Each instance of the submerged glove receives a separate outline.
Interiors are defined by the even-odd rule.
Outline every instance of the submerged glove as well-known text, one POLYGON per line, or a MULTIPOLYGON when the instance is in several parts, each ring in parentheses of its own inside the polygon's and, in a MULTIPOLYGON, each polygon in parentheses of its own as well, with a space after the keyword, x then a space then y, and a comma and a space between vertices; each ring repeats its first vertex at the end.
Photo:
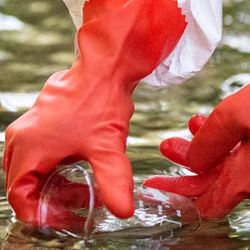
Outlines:
POLYGON ((161 144, 161 150, 163 154, 171 160, 186 167, 199 175, 195 176, 177 176, 171 177, 163 176, 153 177, 146 180, 144 184, 148 186, 185 195, 191 197, 197 197, 196 203, 200 210, 203 218, 212 219, 224 217, 228 213, 240 202, 244 199, 250 197, 250 180, 249 176, 250 148, 249 136, 250 120, 249 112, 250 106, 250 87, 249 85, 237 93, 227 98, 219 104, 207 119, 201 116, 196 116, 191 119, 189 123, 189 127, 191 131, 195 135, 191 143, 189 141, 179 138, 174 138, 166 140, 161 144))
MULTIPOLYGON (((133 103, 131 95, 139 81, 146 76, 174 49, 186 26, 185 19, 177 5, 176 1, 162 0, 141 0, 119 1, 120 5, 113 5, 113 0, 103 2, 102 12, 94 15, 95 11, 95 0, 91 0, 88 4, 89 18, 77 32, 78 58, 71 69, 55 73, 47 81, 40 95, 32 108, 8 127, 6 131, 6 140, 3 164, 6 174, 6 188, 9 202, 14 210, 18 219, 35 224, 39 222, 39 215, 37 210, 40 193, 46 179, 56 165, 63 163, 70 163, 80 160, 89 161, 93 169, 100 191, 101 198, 104 203, 113 214, 121 218, 130 217, 133 213, 133 181, 130 163, 125 154, 129 123, 134 110, 133 103)), ((70 221, 72 214, 65 214, 65 220, 70 221)), ((56 224, 57 218, 52 218, 49 223, 56 224)), ((79 192, 73 192, 77 200, 79 192)), ((68 191, 69 196, 74 195, 68 191)))

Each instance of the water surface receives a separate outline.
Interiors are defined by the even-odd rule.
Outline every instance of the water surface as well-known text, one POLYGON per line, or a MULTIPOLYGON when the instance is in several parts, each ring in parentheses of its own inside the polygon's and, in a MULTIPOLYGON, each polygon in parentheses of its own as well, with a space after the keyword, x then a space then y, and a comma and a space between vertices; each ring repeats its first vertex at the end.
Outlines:
MULTIPOLYGON (((184 170, 168 161, 159 153, 158 146, 162 139, 175 135, 190 137, 185 125, 190 115, 198 112, 206 114, 225 96, 250 81, 250 5, 249 0, 229 0, 224 2, 224 35, 220 46, 203 71, 182 86, 175 86, 165 89, 154 89, 142 83, 134 94, 136 111, 132 119, 128 144, 128 154, 134 169, 136 183, 141 183, 143 179, 154 174, 188 174, 184 170)), ((0 149, 1 155, 3 150, 4 131, 7 125, 18 117, 31 105, 46 79, 54 72, 69 67, 73 58, 73 46, 74 28, 66 9, 61 0, 22 0, 0 0, 0 149), (30 94, 24 97, 23 93, 30 94)), ((37 235, 31 230, 18 223, 13 225, 11 221, 11 211, 6 200, 4 188, 4 173, 0 169, 0 240, 3 249, 50 249, 148 249, 250 249, 250 216, 248 212, 250 205, 248 201, 241 203, 228 218, 215 222, 204 222, 199 231, 189 234, 181 234, 171 238, 163 235, 155 238, 137 239, 136 236, 131 239, 112 238, 95 240, 87 244, 82 241, 56 238, 48 238, 37 235)))

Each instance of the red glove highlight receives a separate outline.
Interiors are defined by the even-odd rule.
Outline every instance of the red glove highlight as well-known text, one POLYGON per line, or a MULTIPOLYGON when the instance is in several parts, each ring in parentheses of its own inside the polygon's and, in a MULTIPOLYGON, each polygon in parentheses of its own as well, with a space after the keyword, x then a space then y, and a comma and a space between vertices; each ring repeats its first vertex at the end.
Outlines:
MULTIPOLYGON (((77 40, 79 56, 71 69, 55 73, 47 81, 38 99, 32 108, 8 127, 6 131, 6 142, 3 163, 6 174, 6 188, 9 202, 13 208, 18 219, 35 224, 40 222, 37 210, 40 193, 46 179, 56 165, 63 163, 70 163, 80 160, 85 160, 91 162, 103 202, 113 214, 121 218, 130 217, 133 213, 133 183, 130 163, 125 154, 129 123, 134 110, 133 103, 131 95, 139 80, 150 74, 159 63, 171 53, 182 35, 186 26, 185 19, 177 5, 177 1, 161 0, 144 0, 116 1, 115 5, 113 0, 106 1, 91 0, 86 6, 87 21, 80 29, 77 34, 77 40), (94 14, 98 4, 98 15, 94 14)), ((59 227, 67 226, 68 222, 63 223, 64 218, 74 223, 78 220, 71 214, 67 214, 55 200, 55 208, 62 212, 63 218, 51 218, 47 223, 59 227)), ((79 199, 80 192, 68 192, 70 199, 79 199)))
POLYGON ((237 93, 227 98, 221 102, 207 119, 201 116, 195 116, 189 122, 189 127, 192 132, 196 133, 191 143, 186 140, 179 138, 172 138, 164 141, 161 146, 161 150, 166 157, 175 162, 183 165, 195 173, 206 172, 195 176, 178 176, 170 177, 164 176, 152 177, 145 181, 145 185, 151 187, 182 194, 190 197, 194 196, 198 198, 195 202, 201 212, 202 217, 208 219, 212 219, 224 217, 228 213, 240 202, 244 199, 250 197, 250 181, 249 177, 250 145, 248 138, 248 130, 250 119, 247 111, 250 107, 250 87, 249 85, 237 93), (198 131, 199 125, 201 127, 198 131))

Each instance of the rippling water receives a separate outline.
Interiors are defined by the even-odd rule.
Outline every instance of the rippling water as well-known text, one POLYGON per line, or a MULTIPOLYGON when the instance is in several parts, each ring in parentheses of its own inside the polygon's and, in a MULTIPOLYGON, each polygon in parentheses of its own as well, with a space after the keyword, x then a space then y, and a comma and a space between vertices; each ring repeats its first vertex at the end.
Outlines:
MULTIPOLYGON (((134 95, 136 110, 132 120, 128 142, 128 155, 131 160, 134 170, 136 183, 141 183, 143 179, 153 174, 187 174, 187 172, 164 159, 158 151, 159 142, 163 139, 175 135, 188 137, 190 136, 186 128, 186 122, 189 116, 197 112, 206 114, 225 96, 235 91, 250 81, 250 5, 249 0, 226 0, 224 8, 224 36, 220 46, 209 63, 203 71, 184 85, 171 87, 167 89, 154 89, 141 83, 134 95)), ((73 58, 73 49, 72 44, 74 32, 73 26, 66 10, 61 0, 22 0, 0 0, 0 149, 1 155, 3 149, 4 129, 8 124, 19 116, 33 103, 40 88, 51 73, 69 66, 73 58)), ((248 249, 250 245, 250 202, 246 201, 239 205, 229 217, 217 222, 204 222, 199 231, 191 234, 180 233, 173 237, 169 235, 162 235, 156 238, 136 239, 136 234, 133 239, 111 238, 98 239, 87 243, 79 240, 52 238, 46 238, 34 231, 34 229, 25 227, 21 224, 11 222, 11 211, 6 200, 4 189, 4 173, 0 169, 0 239, 3 249, 45 249, 49 248, 58 249, 197 249, 248 249)))

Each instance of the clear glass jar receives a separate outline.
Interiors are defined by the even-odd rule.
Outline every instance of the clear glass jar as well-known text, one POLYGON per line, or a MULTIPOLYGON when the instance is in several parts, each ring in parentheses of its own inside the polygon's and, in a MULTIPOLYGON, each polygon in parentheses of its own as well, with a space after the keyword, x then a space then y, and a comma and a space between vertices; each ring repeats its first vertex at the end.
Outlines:
POLYGON ((112 215, 104 206, 99 196, 98 187, 94 179, 93 174, 87 171, 85 167, 78 165, 70 165, 68 166, 58 166, 48 179, 41 193, 38 209, 40 231, 47 234, 51 232, 67 236, 80 237, 97 236, 104 237, 110 233, 125 236, 136 235, 136 237, 146 237, 149 235, 160 234, 166 232, 172 234, 173 230, 188 226, 189 231, 195 230, 199 227, 200 221, 199 211, 192 201, 188 198, 177 194, 165 192, 159 190, 141 186, 135 188, 134 195, 135 212, 133 217, 125 220, 119 219, 112 215))

